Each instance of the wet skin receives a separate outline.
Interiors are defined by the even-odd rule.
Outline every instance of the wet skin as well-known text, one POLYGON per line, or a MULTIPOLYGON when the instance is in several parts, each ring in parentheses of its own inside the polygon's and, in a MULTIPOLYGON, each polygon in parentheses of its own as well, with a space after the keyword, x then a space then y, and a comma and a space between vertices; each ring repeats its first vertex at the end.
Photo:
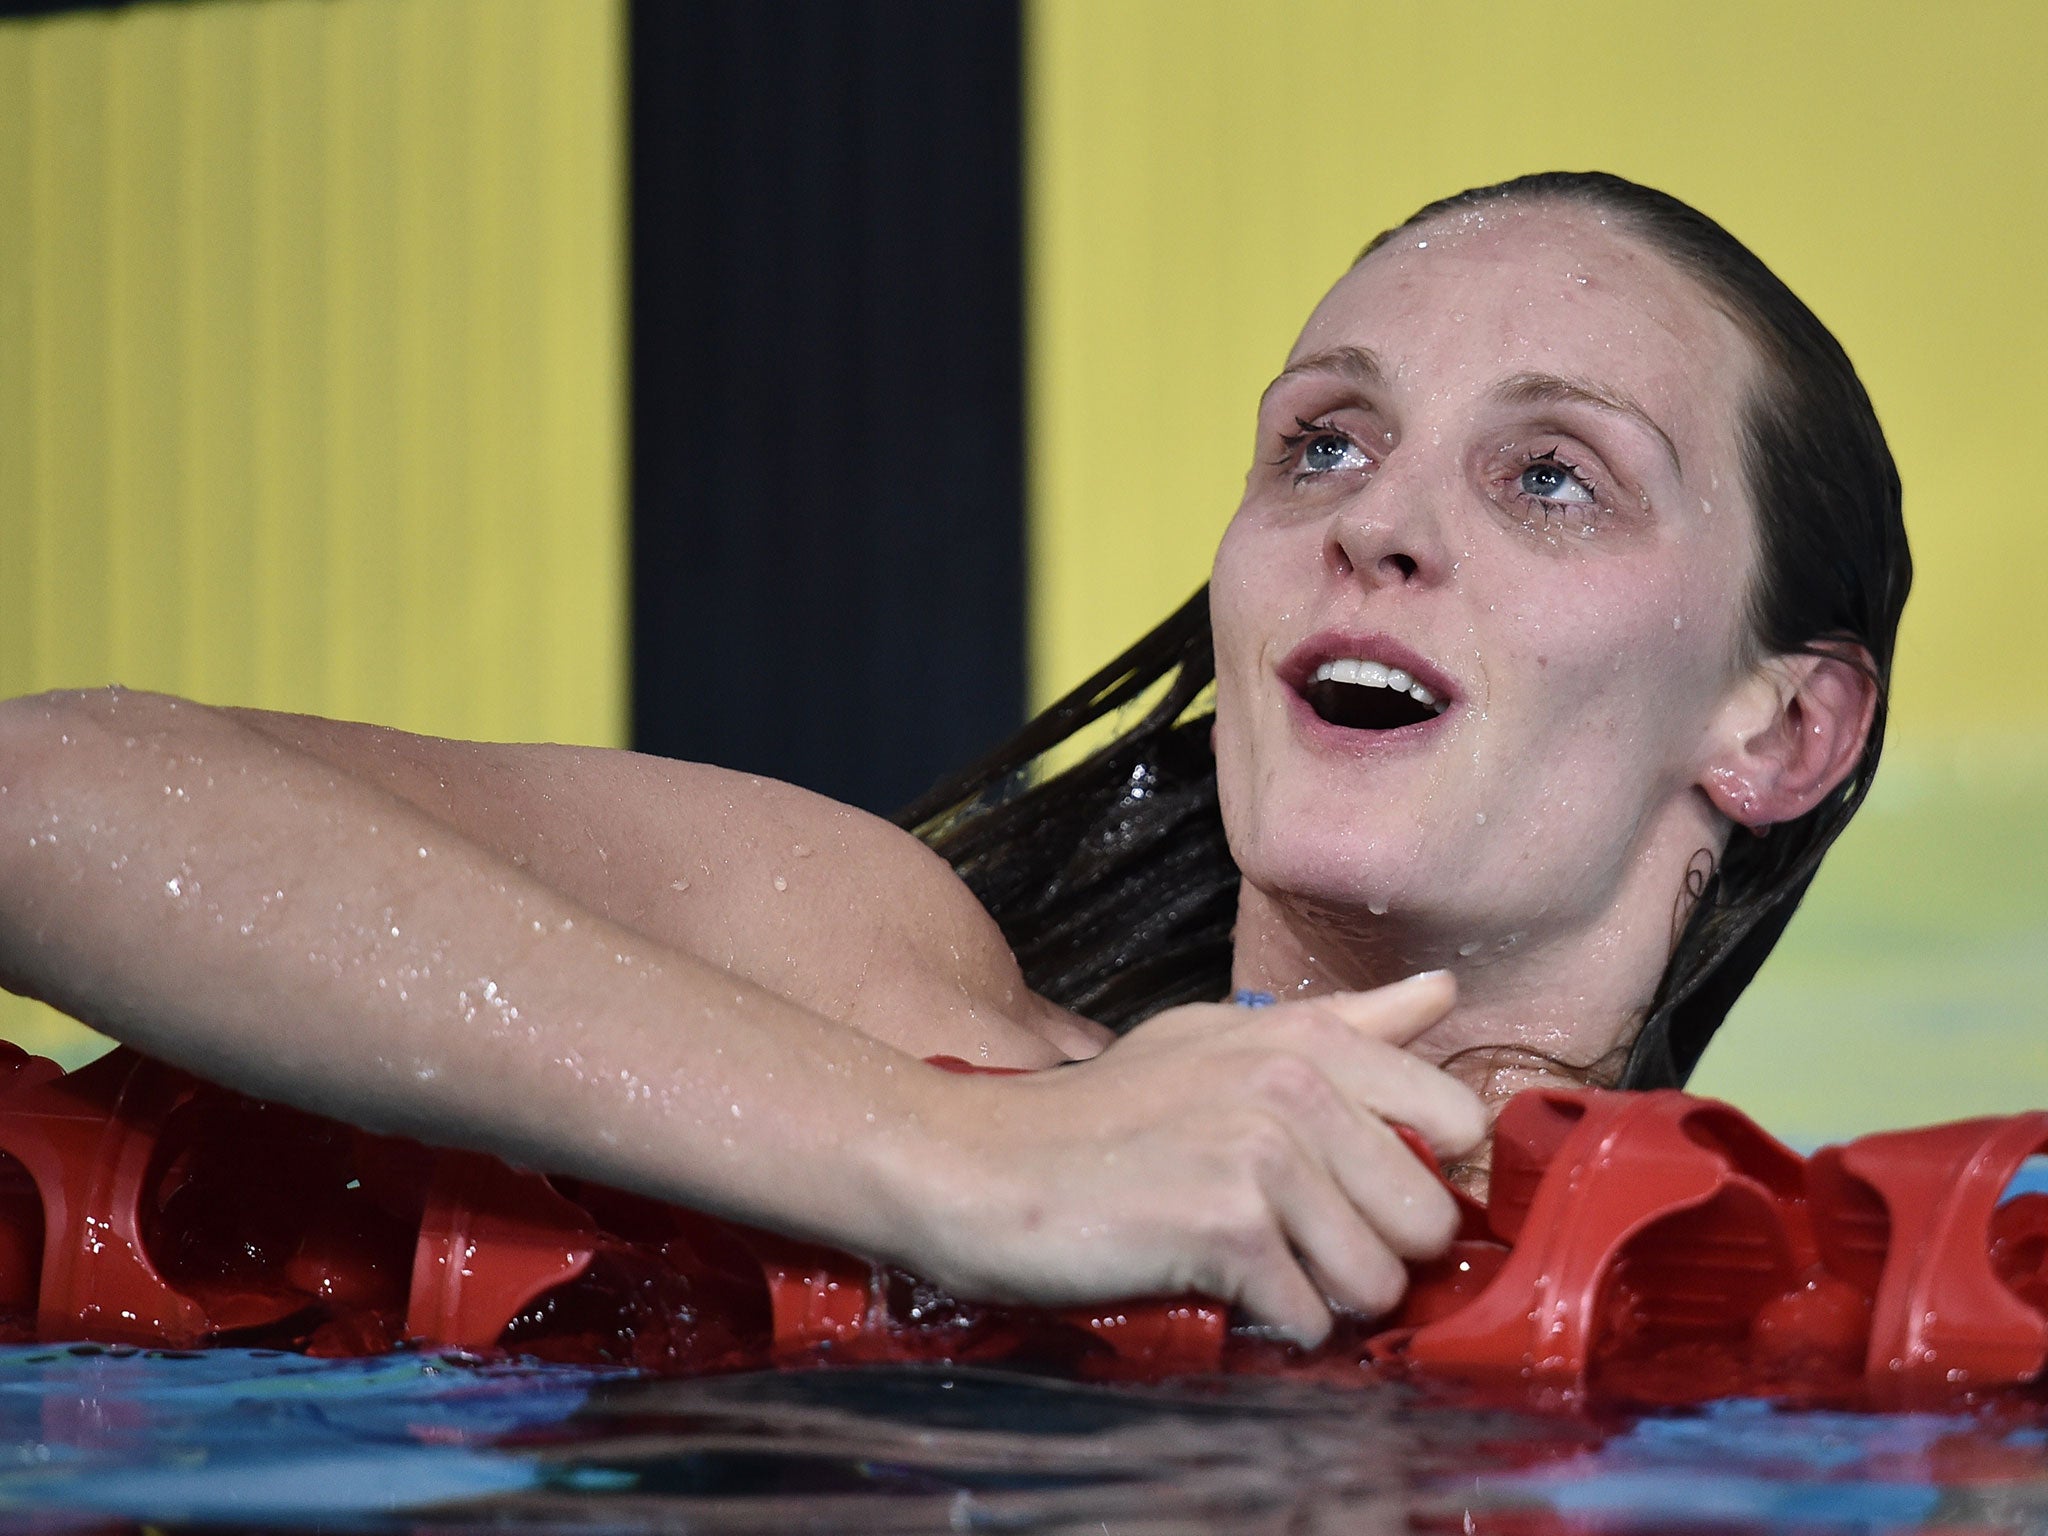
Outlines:
POLYGON ((1689 861, 1723 846, 1731 824, 1706 793, 1738 756, 1756 704, 1742 617, 1756 541, 1738 458, 1741 403, 1754 370, 1748 341, 1691 278, 1584 210, 1536 203, 1409 230, 1349 272, 1316 310, 1263 401, 1245 497, 1217 552, 1212 597, 1219 664, 1217 746, 1224 816, 1245 881, 1237 980, 1288 995, 1371 984, 1437 964, 1460 972, 1461 1007, 1415 1047, 1436 1059, 1469 1044, 1509 1041, 1588 1062, 1608 1052, 1640 1016, 1664 963, 1689 861), (1429 723, 1384 733, 1330 729, 1306 706, 1288 673, 1305 644, 1314 654, 1416 654, 1451 695, 1450 708, 1429 723))
POLYGON ((1586 1057, 1625 1037, 1663 962, 1687 864, 1732 827, 1796 816, 1849 770, 1870 702, 1822 664, 1744 660, 1737 620, 1753 555, 1733 436, 1748 359, 1739 335, 1686 279, 1591 217, 1532 206, 1471 226, 1435 225, 1361 263, 1320 306, 1264 408, 1245 502, 1216 559, 1219 785, 1244 879, 1237 980, 1289 999, 1258 1011, 1209 1003, 1168 1010, 1119 1039, 1031 994, 994 923, 944 864, 900 829, 787 785, 624 753, 468 743, 103 690, 0 703, 0 983, 53 1002, 139 1048, 248 1091, 376 1127, 612 1183, 898 1262, 971 1296, 1060 1303, 1199 1291, 1311 1341, 1329 1328, 1329 1300, 1376 1315, 1399 1299, 1406 1260, 1443 1251, 1455 1224, 1451 1201, 1389 1127, 1410 1124, 1447 1160, 1484 1141, 1481 1100, 1434 1064, 1465 1044, 1510 1042, 1586 1057), (1398 645, 1450 706, 1411 732, 1370 739, 1321 720, 1295 686, 1320 637, 1338 651, 1398 645), (940 1051, 999 1066, 1077 1065, 1018 1077, 954 1077, 917 1060, 940 1051))

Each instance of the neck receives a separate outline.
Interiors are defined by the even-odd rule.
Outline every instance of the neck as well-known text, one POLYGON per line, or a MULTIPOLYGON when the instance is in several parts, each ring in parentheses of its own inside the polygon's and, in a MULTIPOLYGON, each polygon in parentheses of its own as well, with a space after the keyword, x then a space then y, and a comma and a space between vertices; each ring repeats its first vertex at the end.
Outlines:
POLYGON ((1242 884, 1234 936, 1233 984, 1285 1000, 1381 986, 1426 969, 1449 969, 1459 981, 1459 1001, 1448 1015, 1407 1047, 1472 1086, 1495 1112, 1514 1093, 1533 1085, 1598 1086, 1613 1082, 1650 1007, 1689 902, 1688 872, 1708 868, 1721 843, 1703 849, 1696 828, 1657 857, 1641 859, 1604 909, 1579 922, 1473 940, 1490 925, 1394 911, 1378 914, 1242 884))

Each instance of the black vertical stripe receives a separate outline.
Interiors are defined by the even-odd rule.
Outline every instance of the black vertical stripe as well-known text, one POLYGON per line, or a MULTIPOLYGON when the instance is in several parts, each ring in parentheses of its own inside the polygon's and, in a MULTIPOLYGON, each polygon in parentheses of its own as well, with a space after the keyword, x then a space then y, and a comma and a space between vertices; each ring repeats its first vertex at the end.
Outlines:
POLYGON ((890 809, 1015 727, 1024 702, 1020 45, 1017 0, 636 0, 632 13, 633 740, 641 750, 718 762, 789 779, 874 809, 890 809))

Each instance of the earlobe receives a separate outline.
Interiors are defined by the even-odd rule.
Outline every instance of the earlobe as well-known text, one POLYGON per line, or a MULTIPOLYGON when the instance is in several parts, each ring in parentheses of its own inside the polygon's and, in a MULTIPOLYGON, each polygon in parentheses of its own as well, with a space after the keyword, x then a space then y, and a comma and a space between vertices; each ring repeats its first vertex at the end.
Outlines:
POLYGON ((1859 761, 1875 715, 1878 689, 1864 653, 1852 648, 1839 654, 1778 656, 1764 663, 1729 701, 1718 731, 1719 741, 1700 778, 1700 786, 1717 809, 1739 825, 1759 832, 1811 810, 1848 777, 1859 761))

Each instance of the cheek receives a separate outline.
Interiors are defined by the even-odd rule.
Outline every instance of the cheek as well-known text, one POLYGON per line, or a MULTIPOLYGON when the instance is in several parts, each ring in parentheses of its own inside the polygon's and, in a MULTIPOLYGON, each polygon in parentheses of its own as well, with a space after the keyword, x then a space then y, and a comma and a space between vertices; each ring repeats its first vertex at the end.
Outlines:
POLYGON ((1228 690, 1262 666, 1261 648, 1284 616, 1285 596, 1281 574, 1286 563, 1270 532, 1259 529, 1240 514, 1227 528, 1212 566, 1210 585, 1210 606, 1219 690, 1228 690))
POLYGON ((1271 564, 1270 539, 1241 508, 1227 526, 1218 545, 1211 569, 1212 612, 1219 628, 1239 614, 1257 585, 1262 566, 1271 564))
POLYGON ((1248 617, 1252 599, 1250 572, 1237 521, 1227 529, 1212 566, 1209 595, 1212 636, 1216 671, 1216 719, 1212 740, 1219 764, 1219 781, 1228 781, 1227 759, 1235 755, 1239 742, 1238 721, 1242 708, 1247 651, 1257 630, 1248 617))
POLYGON ((1611 568, 1593 571, 1571 590, 1550 590, 1523 607, 1522 618, 1500 642, 1535 683, 1533 695, 1541 710, 1540 728, 1555 734, 1582 733, 1659 757, 1689 744, 1725 690, 1736 651, 1735 596, 1717 590, 1718 584, 1689 581, 1681 564, 1651 569, 1611 568))

